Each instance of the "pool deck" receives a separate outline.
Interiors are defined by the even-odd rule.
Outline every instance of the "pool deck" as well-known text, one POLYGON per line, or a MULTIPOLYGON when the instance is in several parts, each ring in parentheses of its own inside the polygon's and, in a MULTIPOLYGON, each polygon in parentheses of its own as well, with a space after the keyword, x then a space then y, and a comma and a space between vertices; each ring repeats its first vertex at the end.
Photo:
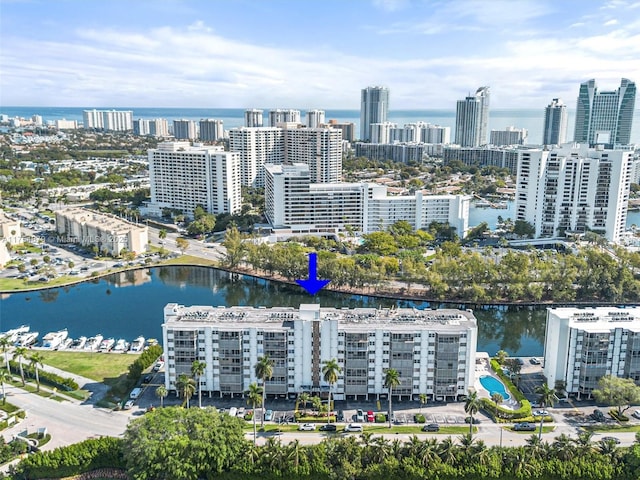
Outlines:
MULTIPOLYGON (((491 376, 502 384, 502 380, 490 369, 490 362, 488 357, 479 357, 476 364, 475 373, 476 373, 474 385, 479 397, 490 399, 490 394, 482 385, 480 381, 480 377, 485 376, 491 376)), ((510 398, 502 403, 501 406, 507 408, 515 410, 521 407, 520 405, 507 390, 505 385, 505 389, 510 396, 510 398)))

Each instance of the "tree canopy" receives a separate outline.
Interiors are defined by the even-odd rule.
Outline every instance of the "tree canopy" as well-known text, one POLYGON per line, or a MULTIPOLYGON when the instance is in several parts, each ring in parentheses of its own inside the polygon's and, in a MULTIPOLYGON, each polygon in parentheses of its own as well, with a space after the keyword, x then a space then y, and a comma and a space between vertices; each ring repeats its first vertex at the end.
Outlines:
POLYGON ((593 390, 593 394, 596 400, 609 405, 614 406, 618 409, 620 415, 632 405, 640 403, 640 387, 635 384, 633 379, 625 379, 608 375, 601 378, 599 382, 599 388, 593 390))

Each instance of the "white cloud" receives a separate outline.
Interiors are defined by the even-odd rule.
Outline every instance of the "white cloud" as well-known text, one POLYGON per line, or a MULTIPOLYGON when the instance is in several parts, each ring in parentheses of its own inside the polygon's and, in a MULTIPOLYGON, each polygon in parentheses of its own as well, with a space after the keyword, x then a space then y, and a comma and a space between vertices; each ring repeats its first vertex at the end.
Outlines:
POLYGON ((605 26, 611 26, 616 25, 618 24, 618 20, 614 19, 612 19, 607 21, 602 25, 605 26))

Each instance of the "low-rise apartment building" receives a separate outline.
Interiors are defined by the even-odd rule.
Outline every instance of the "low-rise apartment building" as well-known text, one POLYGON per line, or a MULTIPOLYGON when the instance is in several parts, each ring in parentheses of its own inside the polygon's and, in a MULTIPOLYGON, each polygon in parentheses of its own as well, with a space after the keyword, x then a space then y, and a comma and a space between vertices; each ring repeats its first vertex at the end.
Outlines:
POLYGON ((165 387, 175 392, 177 379, 182 374, 190 375, 193 360, 205 361, 206 369, 200 380, 200 388, 211 395, 244 395, 251 383, 256 382, 255 367, 259 357, 267 355, 274 362, 272 378, 266 382, 267 395, 292 397, 303 391, 324 394, 330 390, 335 399, 377 399, 389 392, 383 385, 387 369, 397 369, 402 383, 392 391, 395 398, 417 399, 421 393, 433 399, 456 400, 465 395, 474 384, 477 337, 477 321, 471 310, 420 310, 404 308, 379 309, 373 308, 322 308, 317 304, 302 304, 299 308, 287 307, 260 308, 244 307, 185 306, 170 302, 164 309, 163 342, 166 364, 165 387), (342 370, 335 385, 331 386, 323 380, 322 363, 335 358, 342 370))
POLYGON ((624 378, 631 378, 640 385, 640 307, 617 308, 613 307, 595 307, 593 308, 547 308, 547 316, 544 357, 544 373, 549 387, 555 388, 556 382, 564 382, 566 392, 571 395, 591 397, 593 389, 598 388, 598 382, 603 376, 608 375, 624 378))

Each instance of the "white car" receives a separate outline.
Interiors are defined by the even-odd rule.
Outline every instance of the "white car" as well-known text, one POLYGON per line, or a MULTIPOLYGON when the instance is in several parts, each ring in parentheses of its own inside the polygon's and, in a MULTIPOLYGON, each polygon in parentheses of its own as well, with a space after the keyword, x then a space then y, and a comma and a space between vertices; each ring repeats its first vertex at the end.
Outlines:
POLYGON ((638 419, 640 419, 640 410, 635 410, 632 414, 632 416, 638 419))
POLYGON ((316 425, 311 423, 306 423, 299 425, 298 430, 301 431, 315 431, 316 427, 316 425))
POLYGON ((128 410, 132 408, 134 405, 134 400, 129 400, 124 404, 123 408, 124 410, 128 410))
POLYGON ((550 415, 548 411, 544 410, 538 410, 534 412, 534 416, 548 416, 550 415))
POLYGON ((347 432, 363 432, 363 427, 361 424, 355 423, 351 423, 346 426, 345 427, 344 431, 347 432))

